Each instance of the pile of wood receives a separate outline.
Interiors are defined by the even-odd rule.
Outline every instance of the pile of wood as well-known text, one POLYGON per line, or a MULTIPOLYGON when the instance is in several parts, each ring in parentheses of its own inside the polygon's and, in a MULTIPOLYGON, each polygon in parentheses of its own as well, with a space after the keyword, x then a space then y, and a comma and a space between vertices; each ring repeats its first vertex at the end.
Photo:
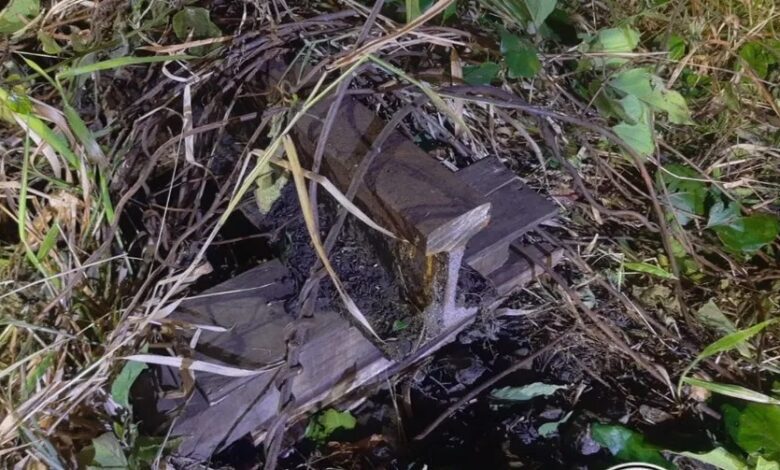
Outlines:
MULTIPOLYGON (((544 270, 540 264, 555 265, 561 252, 541 243, 529 243, 527 234, 557 214, 554 206, 527 186, 496 158, 485 158, 455 173, 435 160, 396 130, 386 129, 386 123, 360 102, 347 96, 342 102, 326 146, 321 172, 346 193, 354 175, 366 173, 354 200, 372 219, 405 239, 399 242, 375 234, 366 238, 389 274, 397 277, 403 298, 422 319, 422 339, 412 350, 392 356, 377 341, 334 309, 316 311, 308 326, 307 340, 301 345, 298 372, 292 385, 295 413, 300 416, 339 400, 356 390, 380 382, 436 350, 474 320, 480 310, 489 309, 544 270), (481 294, 478 302, 465 302, 458 279, 465 270, 491 287, 481 294)), ((198 326, 193 358, 257 372, 240 378, 198 372, 190 394, 180 399, 161 394, 157 409, 174 417, 172 435, 181 438, 180 454, 203 460, 250 433, 260 441, 279 409, 279 380, 286 353, 286 339, 296 313, 288 311, 298 290, 286 266, 277 259, 258 266, 183 303, 172 319, 198 326), (227 331, 212 331, 219 326, 227 331)), ((322 102, 299 122, 293 136, 302 157, 311 159, 331 102, 322 102)), ((158 370, 162 388, 182 388, 181 372, 173 369, 158 370)))

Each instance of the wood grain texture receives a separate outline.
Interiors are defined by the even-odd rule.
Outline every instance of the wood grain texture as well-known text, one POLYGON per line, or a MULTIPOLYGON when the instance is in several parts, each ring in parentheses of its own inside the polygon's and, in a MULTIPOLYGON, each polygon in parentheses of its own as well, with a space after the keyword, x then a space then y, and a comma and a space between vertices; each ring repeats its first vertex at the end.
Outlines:
MULTIPOLYGON (((199 298, 184 303, 173 319, 194 324, 227 327, 227 332, 202 332, 196 350, 195 359, 246 368, 256 368, 282 360, 285 353, 285 339, 292 317, 285 309, 285 301, 295 291, 286 270, 278 261, 271 261, 212 289, 199 298), (227 295, 213 295, 231 291, 227 295)), ((163 400, 157 405, 168 412, 183 406, 175 419, 172 435, 183 439, 178 454, 199 459, 207 459, 214 453, 250 432, 264 428, 277 413, 279 396, 276 384, 281 368, 254 376, 236 379, 197 372, 195 389, 189 399, 163 400)), ((309 337, 302 347, 300 359, 301 371, 294 381, 293 392, 297 406, 303 411, 329 403, 376 376, 392 364, 376 347, 336 312, 318 312, 312 320, 309 337)), ((178 371, 163 367, 163 382, 169 387, 178 387, 180 383, 178 371)))
POLYGON ((492 205, 491 220, 488 225, 468 242, 465 255, 465 262, 486 277, 494 270, 504 265, 509 255, 509 244, 542 222, 557 215, 557 207, 528 187, 496 157, 487 157, 458 172, 457 176, 492 205))

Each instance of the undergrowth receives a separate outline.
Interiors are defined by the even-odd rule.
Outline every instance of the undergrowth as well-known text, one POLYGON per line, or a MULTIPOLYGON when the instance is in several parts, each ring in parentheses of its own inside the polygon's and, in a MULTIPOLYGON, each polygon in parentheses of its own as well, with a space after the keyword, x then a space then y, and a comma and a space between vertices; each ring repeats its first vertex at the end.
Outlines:
MULTIPOLYGON (((593 436, 621 460, 646 460, 668 465, 684 456, 725 468, 776 469, 780 458, 777 322, 780 300, 778 197, 780 187, 780 15, 773 1, 694 0, 682 2, 569 2, 550 0, 453 1, 429 23, 471 32, 460 36, 439 28, 425 31, 440 43, 414 38, 401 45, 431 55, 436 48, 457 51, 428 69, 386 56, 392 46, 352 58, 348 65, 376 64, 376 70, 427 95, 434 105, 427 109, 481 156, 495 152, 530 169, 527 178, 566 208, 563 225, 573 238, 573 253, 591 269, 576 289, 583 298, 594 297, 588 282, 599 277, 636 303, 667 362, 658 364, 673 409, 722 416, 712 452, 701 455, 678 449, 666 454, 627 426, 611 423, 594 424, 593 436), (483 93, 490 84, 519 99, 514 107, 483 93), (526 104, 553 114, 523 112, 526 104)), ((187 138, 214 130, 197 128, 234 117, 232 105, 197 103, 198 96, 213 97, 209 81, 238 49, 229 45, 256 24, 295 22, 319 12, 305 2, 277 2, 257 6, 237 2, 187 4, 135 1, 129 4, 11 0, 0 13, 0 273, 0 463, 65 468, 88 464, 140 468, 160 463, 172 442, 140 435, 126 395, 143 365, 118 359, 140 351, 189 285, 208 269, 201 256, 243 191, 253 188, 260 164, 251 171, 250 157, 270 158, 284 137, 278 121, 263 132, 268 151, 250 154, 258 136, 249 139, 213 206, 198 216, 166 210, 175 203, 201 203, 196 185, 188 196, 171 189, 210 165, 208 145, 195 147, 187 138), (143 200, 158 211, 134 219, 128 215, 143 200), (146 186, 155 176, 171 180, 153 197, 146 186)), ((377 36, 418 18, 439 1, 386 1, 377 36)), ((308 53, 338 49, 345 37, 306 37, 308 53)), ((353 36, 373 2, 346 2, 332 8, 361 11, 353 36)), ((290 109, 307 99, 294 94, 288 97, 290 109)), ((243 87, 228 79, 213 87, 243 87)), ((635 347, 651 355, 657 351, 644 343, 635 347)))

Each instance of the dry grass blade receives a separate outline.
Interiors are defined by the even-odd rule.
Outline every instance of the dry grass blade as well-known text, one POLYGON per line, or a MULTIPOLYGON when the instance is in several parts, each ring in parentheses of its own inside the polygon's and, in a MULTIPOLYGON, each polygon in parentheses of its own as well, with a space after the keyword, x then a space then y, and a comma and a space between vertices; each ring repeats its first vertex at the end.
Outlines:
POLYGON ((398 30, 388 35, 376 39, 357 49, 343 57, 335 61, 332 65, 328 66, 330 70, 348 66, 380 49, 385 45, 412 31, 444 11, 454 0, 440 0, 430 7, 421 15, 414 20, 398 30))
POLYGON ((331 264, 317 232, 312 208, 310 204, 303 171, 298 158, 297 151, 290 137, 284 136, 283 141, 284 149, 290 164, 290 168, 307 229, 313 245, 319 258, 329 275, 350 314, 369 332, 378 339, 381 340, 366 318, 346 291, 337 274, 331 264))
POLYGON ((258 369, 245 369, 233 367, 186 358, 149 354, 139 354, 124 357, 125 360, 172 367, 214 374, 229 377, 248 377, 271 371, 279 367, 282 363, 281 360, 258 369))
MULTIPOLYGON (((349 212, 364 223, 375 230, 389 237, 396 239, 401 239, 390 231, 372 220, 369 216, 348 199, 329 179, 323 176, 301 168, 301 170, 304 176, 320 185, 330 194, 349 212)), ((291 172, 291 165, 279 159, 272 159, 270 162, 291 172)))

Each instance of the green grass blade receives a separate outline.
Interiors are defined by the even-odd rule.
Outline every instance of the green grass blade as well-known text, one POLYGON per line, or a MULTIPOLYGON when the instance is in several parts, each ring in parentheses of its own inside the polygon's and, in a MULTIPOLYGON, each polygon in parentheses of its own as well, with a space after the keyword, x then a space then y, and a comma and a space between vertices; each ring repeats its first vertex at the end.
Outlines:
POLYGON ((77 76, 104 70, 109 70, 123 67, 133 65, 180 60, 188 60, 194 58, 194 56, 186 55, 174 55, 170 56, 152 56, 140 57, 132 56, 116 58, 78 67, 69 68, 57 74, 57 79, 71 78, 77 76))

